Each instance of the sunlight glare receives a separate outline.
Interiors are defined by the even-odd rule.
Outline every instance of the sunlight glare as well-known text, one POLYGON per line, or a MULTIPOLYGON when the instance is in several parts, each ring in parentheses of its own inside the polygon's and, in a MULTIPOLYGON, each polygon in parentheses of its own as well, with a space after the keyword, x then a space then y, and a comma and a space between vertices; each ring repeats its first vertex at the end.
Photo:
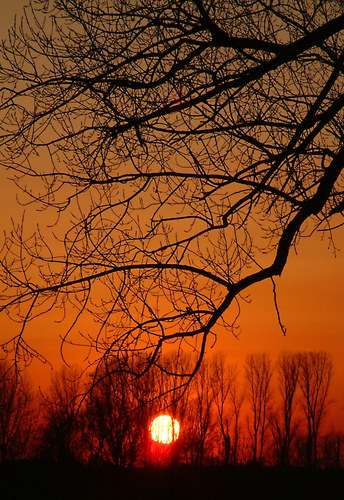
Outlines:
POLYGON ((153 420, 150 427, 151 436, 152 440, 156 442, 165 444, 169 444, 178 439, 180 427, 179 422, 168 415, 160 415, 153 420))

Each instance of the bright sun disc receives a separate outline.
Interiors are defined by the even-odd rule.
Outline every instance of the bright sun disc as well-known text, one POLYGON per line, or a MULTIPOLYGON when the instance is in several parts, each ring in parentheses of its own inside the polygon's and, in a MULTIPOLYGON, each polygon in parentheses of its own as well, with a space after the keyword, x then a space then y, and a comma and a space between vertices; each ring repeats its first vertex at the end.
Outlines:
POLYGON ((160 415, 153 420, 150 427, 151 436, 152 440, 156 442, 165 444, 169 444, 178 439, 180 427, 179 422, 168 415, 160 415))

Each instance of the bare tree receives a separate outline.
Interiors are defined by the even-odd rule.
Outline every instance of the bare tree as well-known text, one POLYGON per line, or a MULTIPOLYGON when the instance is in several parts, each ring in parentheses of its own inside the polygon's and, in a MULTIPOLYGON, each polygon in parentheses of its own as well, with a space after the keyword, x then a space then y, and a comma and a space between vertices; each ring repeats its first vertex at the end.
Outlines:
MULTIPOLYGON (((173 375, 176 370, 175 364, 178 363, 180 372, 185 371, 189 362, 186 357, 175 354, 164 355, 161 361, 162 371, 154 367, 142 374, 140 364, 146 366, 145 355, 141 361, 136 357, 131 357, 126 360, 109 357, 96 371, 90 382, 90 390, 88 398, 88 409, 89 439, 92 459, 113 463, 122 466, 146 464, 152 461, 156 464, 158 456, 150 457, 152 440, 150 434, 150 424, 157 415, 167 412, 174 418, 183 419, 186 412, 186 407, 187 396, 184 389, 180 389, 181 384, 179 378, 173 375), (134 376, 133 373, 141 373, 140 376, 134 376)), ((178 460, 178 446, 173 442, 169 447, 169 460, 178 460)))
POLYGON ((245 387, 240 388, 238 376, 238 372, 235 372, 229 390, 229 394, 230 402, 233 414, 233 419, 234 423, 231 456, 231 460, 233 464, 237 464, 239 461, 239 455, 240 449, 239 445, 242 431, 241 426, 241 416, 243 403, 245 399, 245 387))
POLYGON ((264 449, 266 442, 266 433, 269 422, 271 407, 271 390, 270 386, 272 374, 271 360, 265 352, 261 354, 252 354, 247 356, 245 364, 245 372, 247 384, 247 398, 251 411, 251 418, 248 419, 250 438, 251 436, 252 458, 253 462, 262 462, 264 455, 264 449))
MULTIPOLYGON (((138 407, 130 377, 117 360, 112 360, 98 370, 95 379, 92 379, 90 391, 87 400, 87 420, 89 429, 88 433, 90 448, 90 460, 95 461, 109 463, 119 466, 129 466, 134 464, 137 459, 143 428, 138 419, 138 407)), ((143 420, 143 426, 147 421, 143 420)))
MULTIPOLYGON (((179 422, 180 426, 179 438, 162 451, 161 464, 169 464, 181 462, 189 462, 190 456, 190 445, 194 447, 194 437, 193 433, 194 425, 194 419, 199 418, 192 411, 193 403, 189 404, 192 398, 192 390, 188 390, 189 386, 182 381, 180 376, 176 376, 176 372, 183 374, 189 374, 192 361, 190 356, 175 352, 171 352, 164 355, 160 362, 162 369, 160 370, 155 367, 147 372, 145 376, 149 375, 154 389, 154 404, 150 403, 150 414, 152 419, 160 414, 166 413, 179 422)), ((157 463, 157 455, 152 454, 153 463, 157 463)))
POLYGON ((37 418, 37 413, 34 408, 34 396, 28 379, 5 360, 0 360, 0 463, 9 460, 27 458, 27 454, 32 440, 35 429, 35 422, 37 418))
POLYGON ((322 351, 316 352, 303 352, 298 354, 300 370, 299 383, 302 394, 301 402, 307 423, 307 457, 308 465, 312 467, 317 467, 319 428, 324 418, 327 407, 330 402, 328 399, 328 393, 331 380, 333 373, 333 366, 329 353, 322 351))
POLYGON ((321 466, 327 468, 334 468, 338 469, 343 468, 344 462, 344 437, 343 432, 337 431, 332 430, 325 435, 322 443, 321 444, 321 466))
POLYGON ((343 104, 344 15, 341 2, 322 0, 263 1, 181 0, 30 0, 24 19, 16 23, 1 48, 0 138, 2 163, 21 192, 21 202, 27 206, 29 221, 14 224, 4 240, 1 255, 1 310, 20 322, 19 331, 3 340, 19 357, 37 355, 24 331, 37 316, 53 309, 67 321, 65 341, 81 342, 99 354, 149 351, 148 364, 158 366, 163 344, 180 343, 180 348, 197 347, 200 362, 208 340, 222 321, 232 327, 240 294, 256 283, 282 274, 291 247, 298 244, 299 234, 310 236, 317 230, 340 226, 343 206, 343 104), (34 209, 46 211, 47 221, 56 220, 54 227, 32 228, 34 209), (77 327, 95 319, 94 328, 77 327))
POLYGON ((296 400, 295 396, 299 377, 299 358, 297 354, 286 352, 282 352, 279 357, 277 362, 278 386, 281 398, 281 406, 273 422, 272 428, 277 452, 277 463, 280 465, 290 465, 292 454, 291 446, 294 438, 297 426, 297 422, 295 422, 295 414, 296 400))
POLYGON ((185 435, 186 461, 194 465, 203 465, 212 450, 209 449, 209 442, 213 429, 213 409, 214 397, 211 386, 210 363, 204 362, 194 377, 188 389, 190 392, 186 417, 185 416, 186 426, 185 435))
POLYGON ((68 462, 81 459, 85 451, 85 440, 83 412, 80 407, 80 403, 84 390, 80 370, 75 367, 68 367, 63 365, 60 370, 52 374, 50 385, 43 396, 43 421, 40 454, 54 460, 62 462, 68 462))
POLYGON ((238 437, 238 410, 241 405, 236 406, 237 400, 235 396, 237 376, 237 368, 227 363, 224 355, 222 353, 217 355, 212 359, 211 368, 211 383, 215 408, 217 416, 217 425, 219 428, 221 438, 222 458, 223 463, 228 464, 236 453, 238 437), (234 419, 234 445, 232 442, 232 422, 234 419))

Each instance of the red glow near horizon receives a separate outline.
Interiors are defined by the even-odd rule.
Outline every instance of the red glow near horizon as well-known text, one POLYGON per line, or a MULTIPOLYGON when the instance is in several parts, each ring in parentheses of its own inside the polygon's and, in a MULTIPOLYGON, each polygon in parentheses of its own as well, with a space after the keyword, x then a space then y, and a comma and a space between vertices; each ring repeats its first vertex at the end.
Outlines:
POLYGON ((175 419, 168 415, 160 415, 153 420, 150 426, 150 431, 152 440, 159 443, 165 444, 169 444, 177 440, 179 436, 180 426, 179 422, 175 419))

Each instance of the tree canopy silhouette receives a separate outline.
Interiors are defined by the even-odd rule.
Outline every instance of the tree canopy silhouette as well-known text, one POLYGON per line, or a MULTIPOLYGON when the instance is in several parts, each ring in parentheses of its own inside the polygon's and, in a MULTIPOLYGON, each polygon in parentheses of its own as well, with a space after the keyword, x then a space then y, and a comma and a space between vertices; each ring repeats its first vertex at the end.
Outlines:
POLYGON ((178 344, 182 349, 190 343, 198 349, 200 361, 208 341, 222 322, 232 325, 240 306, 240 294, 256 283, 281 275, 292 246, 298 244, 300 234, 311 236, 316 229, 330 231, 340 224, 343 205, 343 105, 344 13, 341 1, 309 0, 282 2, 278 0, 192 0, 31 0, 22 20, 11 29, 1 48, 0 105, 1 162, 21 191, 20 202, 46 212, 53 226, 33 227, 32 220, 15 224, 5 237, 1 255, 2 310, 21 323, 15 338, 7 339, 7 348, 15 347, 17 356, 36 355, 24 333, 27 323, 48 310, 64 311, 67 321, 65 340, 77 341, 96 349, 99 355, 149 352, 146 365, 158 364, 164 344, 178 344), (96 320, 94 328, 81 326, 90 315, 96 320))

